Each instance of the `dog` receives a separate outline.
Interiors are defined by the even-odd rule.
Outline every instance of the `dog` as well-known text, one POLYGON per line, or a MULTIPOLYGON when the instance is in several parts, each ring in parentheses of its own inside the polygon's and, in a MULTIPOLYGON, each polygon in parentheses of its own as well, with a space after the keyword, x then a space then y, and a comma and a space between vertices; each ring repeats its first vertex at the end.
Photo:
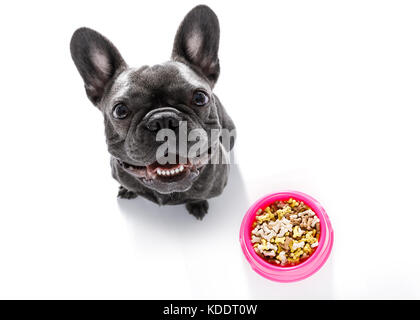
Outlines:
POLYGON ((172 205, 185 204, 188 212, 197 218, 202 219, 208 211, 209 205, 207 199, 220 195, 227 184, 229 172, 229 161, 225 161, 235 142, 235 125, 213 90, 219 76, 220 68, 218 53, 220 33, 218 18, 210 8, 204 5, 199 5, 191 10, 185 17, 177 31, 170 60, 158 65, 133 68, 128 66, 115 46, 106 38, 94 30, 85 27, 77 29, 73 34, 70 44, 71 56, 84 82, 86 93, 90 101, 101 111, 104 117, 106 141, 111 158, 112 176, 121 184, 118 194, 119 198, 130 199, 141 196, 160 205, 172 205), (171 129, 175 134, 174 139, 169 139, 169 134, 163 142, 161 133, 171 129), (186 139, 193 132, 198 132, 192 140, 186 139), (201 148, 197 148, 196 137, 199 137, 201 148), (185 151, 179 147, 182 143, 187 147, 185 151), (224 142, 224 132, 230 132, 224 142), (194 149, 194 157, 190 156, 190 149, 194 149), (161 147, 166 143, 166 149, 161 147))

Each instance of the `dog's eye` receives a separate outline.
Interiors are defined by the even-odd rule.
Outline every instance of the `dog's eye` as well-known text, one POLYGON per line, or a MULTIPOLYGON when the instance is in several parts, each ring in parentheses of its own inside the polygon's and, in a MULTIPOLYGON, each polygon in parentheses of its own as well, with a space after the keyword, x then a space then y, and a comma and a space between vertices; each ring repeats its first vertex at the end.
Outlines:
POLYGON ((127 117, 129 115, 130 111, 127 106, 126 106, 123 104, 117 104, 114 108, 112 114, 114 118, 119 119, 123 119, 127 117))
POLYGON ((198 106, 203 106, 207 104, 209 100, 209 98, 206 93, 205 93, 202 91, 196 91, 193 96, 192 103, 198 106))

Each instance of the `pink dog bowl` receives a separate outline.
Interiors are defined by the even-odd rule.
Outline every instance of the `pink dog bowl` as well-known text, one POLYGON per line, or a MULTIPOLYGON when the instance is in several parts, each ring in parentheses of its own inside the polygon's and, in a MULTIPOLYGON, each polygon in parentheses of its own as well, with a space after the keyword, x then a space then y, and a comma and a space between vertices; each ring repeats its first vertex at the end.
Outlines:
POLYGON ((260 199, 251 206, 247 212, 242 222, 240 230, 240 241, 243 252, 250 265, 256 272, 264 277, 274 281, 283 282, 290 282, 302 280, 310 276, 319 270, 329 257, 333 244, 333 230, 329 219, 325 211, 319 203, 313 198, 303 193, 295 191, 286 191, 268 195, 260 199), (319 245, 309 258, 301 263, 294 266, 277 266, 266 261, 256 253, 251 242, 251 237, 252 225, 255 221, 256 213, 260 208, 264 210, 269 205, 278 200, 287 200, 293 198, 304 203, 312 209, 320 220, 320 232, 319 245))

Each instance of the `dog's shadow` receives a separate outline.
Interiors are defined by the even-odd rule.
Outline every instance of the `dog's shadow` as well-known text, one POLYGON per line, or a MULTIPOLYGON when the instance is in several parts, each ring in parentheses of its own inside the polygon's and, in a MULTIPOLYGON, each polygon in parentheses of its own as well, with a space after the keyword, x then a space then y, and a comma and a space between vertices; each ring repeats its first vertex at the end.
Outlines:
POLYGON ((138 250, 151 252, 145 246, 153 245, 158 249, 170 239, 172 247, 182 256, 189 275, 189 282, 194 283, 193 293, 196 297, 205 298, 215 298, 207 293, 209 286, 224 285, 229 282, 231 289, 218 294, 224 298, 245 297, 248 292, 252 298, 258 299, 329 298, 333 297, 333 265, 330 259, 322 269, 308 279, 294 283, 277 283, 263 278, 252 270, 242 253, 239 243, 239 230, 242 219, 250 205, 250 201, 244 185, 240 169, 237 165, 232 165, 228 183, 222 195, 209 201, 210 207, 208 213, 201 222, 188 213, 184 205, 172 206, 159 206, 143 198, 138 198, 131 200, 119 199, 118 203, 121 211, 128 223, 128 228, 134 239, 134 245, 138 250), (189 259, 190 256, 196 257, 197 249, 207 253, 199 258, 189 259), (217 274, 219 278, 202 277, 207 272, 217 274), (228 261, 232 262, 224 264, 218 261, 228 261))
POLYGON ((199 234, 202 237, 210 236, 217 237, 223 231, 239 231, 239 226, 249 204, 240 169, 237 165, 231 165, 231 170, 227 186, 220 196, 209 200, 209 213, 200 221, 188 213, 184 205, 166 206, 160 206, 141 197, 129 200, 123 199, 118 199, 118 204, 121 212, 125 216, 130 227, 135 232, 140 232, 146 229, 153 230, 155 237, 160 236, 164 237, 171 236, 176 238, 193 237, 199 234))

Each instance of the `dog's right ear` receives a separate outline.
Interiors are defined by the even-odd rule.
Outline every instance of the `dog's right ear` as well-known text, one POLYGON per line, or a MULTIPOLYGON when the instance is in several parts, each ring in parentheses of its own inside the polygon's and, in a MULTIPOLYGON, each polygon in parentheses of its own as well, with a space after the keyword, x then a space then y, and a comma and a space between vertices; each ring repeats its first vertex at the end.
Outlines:
POLYGON ((74 32, 70 44, 71 56, 84 82, 87 95, 94 105, 98 106, 103 96, 106 86, 118 71, 126 67, 126 64, 115 46, 106 38, 94 30, 87 28, 80 28, 74 32))

